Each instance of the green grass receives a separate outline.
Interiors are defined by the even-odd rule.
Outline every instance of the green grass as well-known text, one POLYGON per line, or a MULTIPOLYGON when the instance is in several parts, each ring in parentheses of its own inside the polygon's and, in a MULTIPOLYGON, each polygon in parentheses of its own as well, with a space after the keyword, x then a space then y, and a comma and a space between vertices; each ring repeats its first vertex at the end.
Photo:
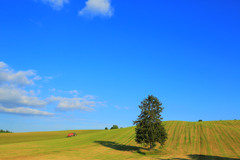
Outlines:
POLYGON ((198 122, 192 122, 172 121, 164 122, 169 136, 164 149, 159 150, 149 151, 143 146, 139 145, 134 141, 135 135, 135 128, 131 127, 114 130, 87 130, 65 131, 43 132, 13 133, 9 134, 3 133, 0 134, 0 159, 16 159, 20 160, 37 159, 58 159, 62 160, 73 159, 149 159, 163 159, 184 160, 188 159, 203 160, 240 160, 240 121, 235 120, 233 121, 220 121, 198 122), (79 136, 68 138, 66 138, 67 134, 71 132, 76 132, 79 136))

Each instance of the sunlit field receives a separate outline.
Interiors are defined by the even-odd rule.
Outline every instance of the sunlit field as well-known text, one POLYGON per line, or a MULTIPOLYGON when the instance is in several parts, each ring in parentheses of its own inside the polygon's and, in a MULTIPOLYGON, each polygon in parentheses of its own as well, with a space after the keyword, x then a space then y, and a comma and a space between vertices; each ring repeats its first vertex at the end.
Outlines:
POLYGON ((109 130, 87 130, 65 131, 43 132, 13 133, 0 133, 0 159, 34 159, 64 159, 68 160, 79 159, 155 159, 166 159, 183 160, 188 159, 205 160, 235 160, 240 159, 240 120, 234 120, 232 121, 220 121, 198 122, 169 121, 164 123, 168 132, 168 139, 164 148, 156 150, 148 151, 147 147, 136 144, 134 140, 135 136, 135 132, 134 127, 130 127, 121 129, 109 130), (69 132, 76 132, 79 136, 68 138, 66 137, 69 132))

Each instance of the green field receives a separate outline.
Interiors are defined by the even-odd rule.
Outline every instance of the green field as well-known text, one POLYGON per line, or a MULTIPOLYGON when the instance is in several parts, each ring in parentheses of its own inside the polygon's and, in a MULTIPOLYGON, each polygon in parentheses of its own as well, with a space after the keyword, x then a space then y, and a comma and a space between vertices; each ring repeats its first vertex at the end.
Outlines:
POLYGON ((0 133, 0 159, 34 160, 49 159, 71 160, 80 159, 144 159, 165 159, 183 160, 187 159, 206 160, 240 160, 240 120, 236 120, 232 121, 220 121, 198 122, 169 121, 165 123, 169 135, 165 148, 159 151, 152 151, 150 152, 142 146, 135 143, 134 138, 135 134, 134 127, 130 127, 116 130, 88 130, 66 131, 44 132, 12 133, 0 133), (70 138, 66 138, 66 135, 71 132, 76 132, 78 136, 70 138))

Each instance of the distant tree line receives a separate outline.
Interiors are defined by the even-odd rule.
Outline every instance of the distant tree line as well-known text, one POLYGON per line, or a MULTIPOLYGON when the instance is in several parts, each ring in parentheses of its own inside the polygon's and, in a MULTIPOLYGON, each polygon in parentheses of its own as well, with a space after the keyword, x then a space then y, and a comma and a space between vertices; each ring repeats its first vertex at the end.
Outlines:
POLYGON ((11 131, 0 129, 0 133, 13 133, 11 131))
MULTIPOLYGON (((118 125, 113 125, 110 129, 112 130, 113 129, 119 129, 118 125)), ((108 130, 108 127, 105 127, 105 130, 108 130)), ((122 127, 121 126, 121 128, 122 128, 122 127)))

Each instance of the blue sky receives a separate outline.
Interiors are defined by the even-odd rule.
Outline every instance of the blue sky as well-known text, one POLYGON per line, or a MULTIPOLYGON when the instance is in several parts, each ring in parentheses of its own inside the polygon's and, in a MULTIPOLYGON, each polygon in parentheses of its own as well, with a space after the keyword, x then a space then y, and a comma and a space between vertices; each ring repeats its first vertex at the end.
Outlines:
POLYGON ((121 127, 133 126, 132 121, 136 119, 140 112, 138 106, 142 100, 151 94, 159 98, 163 105, 163 117, 165 121, 172 120, 195 121, 200 119, 207 120, 227 120, 240 119, 240 44, 240 2, 236 0, 192 1, 188 0, 176 1, 160 1, 150 0, 146 1, 88 0, 2 0, 0 7, 0 128, 16 132, 79 129, 102 129, 116 124, 121 127))

